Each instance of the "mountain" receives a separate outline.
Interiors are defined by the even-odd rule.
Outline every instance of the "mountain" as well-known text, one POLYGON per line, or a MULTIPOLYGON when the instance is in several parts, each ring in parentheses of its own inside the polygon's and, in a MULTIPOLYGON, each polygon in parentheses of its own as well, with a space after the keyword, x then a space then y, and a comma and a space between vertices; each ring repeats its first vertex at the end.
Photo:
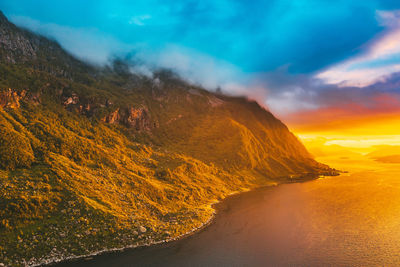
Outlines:
POLYGON ((400 146, 388 145, 379 145, 372 147, 375 149, 374 150, 366 155, 368 157, 380 162, 385 163, 400 163, 400 146))
POLYGON ((364 151, 359 148, 347 147, 335 144, 328 144, 329 139, 322 137, 316 137, 314 138, 304 138, 302 141, 305 146, 310 153, 317 158, 325 157, 329 157, 333 156, 337 158, 350 157, 357 157, 362 156, 362 152, 364 151))
POLYGON ((68 54, 56 42, 15 26, 0 11, 0 192, 2 196, 0 203, 0 263, 15 265, 29 265, 54 261, 118 247, 142 245, 175 238, 202 225, 211 218, 214 211, 210 205, 230 194, 261 186, 309 179, 320 174, 335 174, 334 170, 315 161, 299 141, 284 124, 255 102, 242 97, 233 97, 210 92, 184 81, 169 70, 157 70, 151 78, 132 73, 129 64, 116 60, 111 66, 95 67, 81 61, 68 54))

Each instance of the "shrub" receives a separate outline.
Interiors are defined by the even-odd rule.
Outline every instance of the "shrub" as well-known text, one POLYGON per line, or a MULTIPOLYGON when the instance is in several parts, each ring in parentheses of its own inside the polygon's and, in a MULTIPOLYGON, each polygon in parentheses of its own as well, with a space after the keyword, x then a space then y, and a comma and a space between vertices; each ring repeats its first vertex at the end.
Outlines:
POLYGON ((33 151, 28 138, 24 137, 24 136, 13 129, 0 124, 0 167, 4 169, 14 169, 18 167, 29 167, 34 160, 34 156, 33 151))

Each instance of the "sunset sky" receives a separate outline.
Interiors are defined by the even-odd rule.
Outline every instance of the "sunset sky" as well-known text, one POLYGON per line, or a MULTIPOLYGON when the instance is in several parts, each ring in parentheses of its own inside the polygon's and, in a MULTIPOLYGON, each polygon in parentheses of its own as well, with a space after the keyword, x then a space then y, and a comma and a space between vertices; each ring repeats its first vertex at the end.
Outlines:
POLYGON ((201 85, 211 90, 221 87, 225 93, 250 96, 267 107, 301 137, 325 136, 332 142, 347 146, 365 146, 377 144, 400 144, 400 0, 340 0, 336 1, 306 0, 279 1, 269 0, 246 1, 242 0, 199 1, 177 0, 172 1, 144 0, 133 1, 121 0, 108 1, 97 0, 79 1, 22 0, 18 1, 0 1, 0 8, 12 22, 56 39, 62 46, 75 55, 94 64, 106 64, 114 57, 126 57, 136 64, 132 71, 151 76, 151 69, 162 67, 172 68, 187 80, 201 85))

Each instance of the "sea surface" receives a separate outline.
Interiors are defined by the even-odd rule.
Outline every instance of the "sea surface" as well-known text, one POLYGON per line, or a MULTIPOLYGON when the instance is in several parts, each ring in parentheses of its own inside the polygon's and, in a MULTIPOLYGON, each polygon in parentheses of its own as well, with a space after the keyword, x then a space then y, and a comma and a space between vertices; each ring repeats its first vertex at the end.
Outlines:
POLYGON ((101 255, 89 260, 82 260, 64 263, 58 266, 400 266, 400 164, 379 163, 361 156, 350 158, 324 158, 319 160, 339 169, 350 171, 335 177, 326 177, 305 183, 287 184, 232 196, 218 205, 218 213, 213 223, 201 231, 184 239, 166 244, 101 255))

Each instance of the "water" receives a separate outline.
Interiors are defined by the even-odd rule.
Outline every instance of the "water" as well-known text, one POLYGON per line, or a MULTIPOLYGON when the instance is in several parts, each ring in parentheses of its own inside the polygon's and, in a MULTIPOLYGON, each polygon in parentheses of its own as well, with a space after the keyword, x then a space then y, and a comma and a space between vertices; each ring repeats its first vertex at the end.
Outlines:
POLYGON ((83 260, 65 263, 64 266, 378 266, 400 266, 400 165, 373 162, 360 157, 359 159, 343 159, 334 160, 324 159, 332 166, 349 170, 350 173, 299 184, 288 184, 247 193, 230 198, 219 205, 219 212, 213 224, 193 236, 172 243, 146 248, 134 249, 123 252, 107 254, 95 257, 91 260, 83 260))

